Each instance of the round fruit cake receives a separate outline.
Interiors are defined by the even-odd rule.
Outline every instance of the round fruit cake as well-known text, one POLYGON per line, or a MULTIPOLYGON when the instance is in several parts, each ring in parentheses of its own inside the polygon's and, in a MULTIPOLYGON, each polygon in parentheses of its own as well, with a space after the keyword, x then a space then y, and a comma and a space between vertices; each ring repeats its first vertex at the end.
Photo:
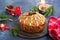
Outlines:
POLYGON ((45 27, 46 21, 45 17, 41 14, 37 12, 25 12, 25 13, 20 15, 18 19, 19 21, 20 29, 23 31, 30 33, 37 33, 43 31, 44 27, 45 27))

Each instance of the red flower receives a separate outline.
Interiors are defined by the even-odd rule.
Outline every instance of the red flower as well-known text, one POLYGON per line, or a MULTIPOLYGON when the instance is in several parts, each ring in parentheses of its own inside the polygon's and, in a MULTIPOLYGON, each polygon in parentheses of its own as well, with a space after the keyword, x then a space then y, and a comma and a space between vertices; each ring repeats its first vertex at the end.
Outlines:
POLYGON ((20 6, 13 7, 14 6, 13 5, 8 5, 8 8, 6 5, 6 13, 7 13, 14 16, 19 16, 21 14, 21 10, 20 6), (13 8, 9 8, 11 7, 12 6, 12 7, 13 8))
POLYGON ((4 31, 5 30, 9 30, 9 29, 6 24, 0 24, 0 28, 2 31, 3 33, 4 31))
POLYGON ((48 31, 50 36, 55 40, 60 40, 60 15, 58 18, 50 17, 48 23, 48 31))
MULTIPOLYGON (((15 16, 19 16, 21 13, 20 6, 16 6, 14 9, 13 7, 14 13, 15 16)), ((12 14, 13 16, 13 13, 12 14)))

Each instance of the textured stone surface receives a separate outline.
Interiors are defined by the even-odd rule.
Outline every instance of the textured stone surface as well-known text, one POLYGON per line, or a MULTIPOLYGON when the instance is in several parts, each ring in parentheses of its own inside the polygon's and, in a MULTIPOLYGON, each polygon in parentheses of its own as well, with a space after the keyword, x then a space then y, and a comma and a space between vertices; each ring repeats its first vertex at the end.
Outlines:
MULTIPOLYGON (((29 11, 29 8, 35 5, 37 5, 35 4, 39 1, 37 0, 0 0, 0 13, 4 13, 5 10, 4 9, 7 4, 12 4, 16 6, 16 5, 20 5, 22 10, 22 12, 29 11)), ((17 37, 14 37, 8 33, 10 32, 8 31, 1 32, 0 30, 0 40, 47 40, 51 39, 47 36, 43 37, 44 38, 32 39, 25 39, 17 37)), ((60 0, 54 0, 53 4, 54 4, 56 10, 55 14, 52 15, 56 17, 60 15, 60 0)), ((6 23, 8 26, 9 27, 11 27, 12 23, 12 22, 7 21, 2 23, 6 23)), ((47 3, 51 3, 51 0, 47 0, 47 3)), ((14 19, 16 19, 15 17, 14 19)), ((0 22, 1 23, 3 22, 0 22)))

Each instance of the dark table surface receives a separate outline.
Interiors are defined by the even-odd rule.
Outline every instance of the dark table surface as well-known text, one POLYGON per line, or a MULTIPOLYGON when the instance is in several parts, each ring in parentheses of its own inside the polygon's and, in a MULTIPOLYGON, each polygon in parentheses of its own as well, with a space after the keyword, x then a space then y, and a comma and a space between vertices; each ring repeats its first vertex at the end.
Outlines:
MULTIPOLYGON (((20 5, 21 8, 23 13, 30 10, 29 9, 29 8, 36 5, 38 2, 38 0, 0 0, 0 13, 4 13, 5 9, 5 6, 8 4, 13 4, 14 6, 19 5, 20 5)), ((33 39, 27 39, 23 38, 15 37, 9 34, 9 31, 6 30, 3 32, 2 33, 0 29, 0 40, 51 40, 51 38, 47 35, 41 38, 33 39)), ((56 11, 53 15, 53 16, 58 17, 60 14, 60 0, 50 0, 46 0, 47 3, 53 4, 55 8, 56 10, 56 11), (53 3, 51 2, 53 1, 53 3)), ((12 27, 11 26, 13 23, 9 21, 3 21, 5 22, 0 22, 1 23, 6 23, 8 27, 12 27)), ((13 16, 13 20, 16 20, 18 18, 14 17, 13 16)), ((47 18, 47 20, 48 20, 48 19, 47 18)))

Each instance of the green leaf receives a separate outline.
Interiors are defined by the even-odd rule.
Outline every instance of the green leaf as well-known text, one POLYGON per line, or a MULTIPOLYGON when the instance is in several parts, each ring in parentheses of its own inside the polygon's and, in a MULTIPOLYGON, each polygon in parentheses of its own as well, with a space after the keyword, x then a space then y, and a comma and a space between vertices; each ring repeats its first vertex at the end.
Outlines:
POLYGON ((52 14, 53 10, 51 8, 50 11, 48 15, 49 16, 52 14))
POLYGON ((54 7, 52 6, 48 8, 44 11, 45 15, 44 13, 45 16, 50 16, 54 11, 54 7))
POLYGON ((35 6, 30 8, 30 12, 39 12, 39 8, 35 6))
POLYGON ((35 7, 30 8, 30 12, 38 12, 44 15, 45 16, 49 16, 54 12, 55 12, 54 6, 52 6, 48 8, 41 12, 40 11, 38 7, 34 6, 35 7))
POLYGON ((17 36, 18 35, 17 31, 19 31, 19 28, 15 26, 12 26, 11 30, 13 28, 15 30, 11 31, 10 30, 10 34, 14 36, 17 36))
POLYGON ((12 16, 11 15, 7 15, 2 13, 1 15, 0 13, 0 21, 3 21, 7 19, 5 18, 12 18, 12 16))
POLYGON ((12 18, 12 16, 11 15, 1 14, 0 13, 0 18, 3 19, 8 18, 12 18))
POLYGON ((13 33, 14 36, 17 36, 17 31, 14 30, 13 33))
POLYGON ((49 8, 44 11, 45 14, 43 15, 47 16, 49 12, 49 8))

